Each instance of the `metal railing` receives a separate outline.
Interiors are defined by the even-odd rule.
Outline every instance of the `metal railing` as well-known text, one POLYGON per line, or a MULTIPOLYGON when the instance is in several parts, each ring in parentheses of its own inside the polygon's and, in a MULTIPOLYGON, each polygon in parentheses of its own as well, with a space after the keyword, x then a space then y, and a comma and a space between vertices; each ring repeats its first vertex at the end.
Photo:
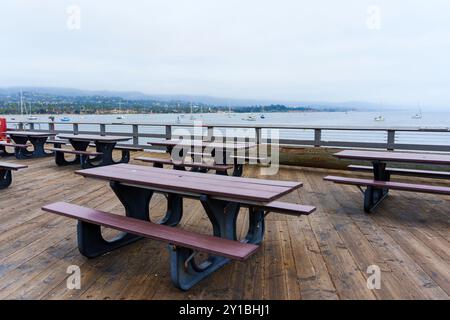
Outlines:
POLYGON ((193 125, 195 124, 165 123, 157 123, 73 122, 26 121, 8 121, 9 129, 20 130, 48 131, 58 133, 93 134, 127 136, 132 137, 130 144, 147 149, 159 149, 146 144, 153 139, 169 139, 179 135, 180 131, 191 132, 193 139, 199 136, 212 137, 221 136, 244 137, 249 141, 259 143, 263 142, 272 143, 274 129, 280 136, 277 140, 280 146, 297 147, 309 146, 314 147, 363 148, 389 150, 410 150, 419 151, 450 152, 450 129, 433 127, 371 127, 309 126, 266 124, 208 124, 204 123, 193 125))

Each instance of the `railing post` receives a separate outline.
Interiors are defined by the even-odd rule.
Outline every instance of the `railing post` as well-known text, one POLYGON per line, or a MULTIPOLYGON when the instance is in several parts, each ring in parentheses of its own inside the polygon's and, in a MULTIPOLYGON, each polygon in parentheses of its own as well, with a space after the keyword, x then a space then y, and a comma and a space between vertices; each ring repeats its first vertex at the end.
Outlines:
POLYGON ((20 122, 18 125, 19 130, 24 130, 24 127, 23 122, 20 122))
POLYGON ((262 128, 258 127, 256 127, 255 130, 255 134, 256 152, 256 153, 259 158, 260 152, 260 146, 262 139, 262 128))
POLYGON ((106 124, 102 123, 101 125, 100 123, 100 135, 104 136, 105 134, 106 136, 106 124))
POLYGON ((207 139, 208 141, 212 141, 213 140, 214 132, 214 127, 210 126, 208 126, 207 129, 207 139))
POLYGON ((314 147, 320 147, 321 145, 321 129, 314 129, 314 147))
POLYGON ((395 146, 395 130, 388 130, 387 133, 387 150, 389 151, 393 151, 395 146))
POLYGON ((49 125, 49 131, 53 133, 55 132, 55 125, 56 124, 52 123, 47 124, 49 125))
POLYGON ((172 129, 171 125, 166 125, 165 128, 165 133, 166 139, 170 140, 172 136, 172 129))
POLYGON ((258 127, 256 127, 255 130, 255 137, 256 141, 255 141, 258 146, 261 142, 262 136, 262 128, 258 127))
POLYGON ((34 130, 35 126, 34 127, 34 123, 29 123, 30 127, 30 130, 34 130))
POLYGON ((134 146, 138 146, 139 144, 139 126, 137 124, 133 124, 132 128, 133 132, 133 144, 134 146))
POLYGON ((78 134, 79 132, 79 127, 77 123, 73 123, 73 134, 78 134))

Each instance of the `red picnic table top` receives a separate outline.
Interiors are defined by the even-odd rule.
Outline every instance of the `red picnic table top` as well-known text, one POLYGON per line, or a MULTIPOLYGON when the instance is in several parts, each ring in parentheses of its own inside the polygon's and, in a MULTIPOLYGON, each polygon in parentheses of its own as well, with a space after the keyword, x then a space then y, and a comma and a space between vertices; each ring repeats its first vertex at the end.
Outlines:
POLYGON ((172 147, 179 146, 184 147, 182 146, 190 147, 188 146, 195 147, 206 148, 206 147, 210 148, 219 149, 232 149, 236 150, 241 149, 247 149, 255 147, 256 145, 255 143, 231 142, 217 142, 213 141, 211 142, 207 141, 195 140, 166 140, 162 141, 156 141, 148 142, 148 144, 156 146, 165 146, 172 147))
POLYGON ((74 134, 60 134, 59 133, 58 138, 71 140, 86 141, 93 141, 108 142, 112 142, 127 141, 133 138, 131 137, 118 136, 106 135, 96 135, 74 134))
POLYGON ((201 173, 158 168, 126 164, 117 164, 108 166, 76 171, 77 174, 88 177, 111 181, 115 181, 126 184, 160 191, 194 196, 207 195, 219 199, 249 204, 258 204, 262 205, 271 202, 292 191, 302 186, 302 182, 269 180, 217 175, 212 175, 201 173))
POLYGON ((334 154, 335 157, 343 159, 366 160, 370 161, 395 162, 425 163, 428 164, 437 164, 450 165, 450 155, 422 153, 399 152, 377 151, 351 150, 345 150, 334 154))
POLYGON ((55 136, 56 134, 57 133, 46 132, 28 131, 6 131, 6 134, 16 136, 35 137, 44 137, 55 136))

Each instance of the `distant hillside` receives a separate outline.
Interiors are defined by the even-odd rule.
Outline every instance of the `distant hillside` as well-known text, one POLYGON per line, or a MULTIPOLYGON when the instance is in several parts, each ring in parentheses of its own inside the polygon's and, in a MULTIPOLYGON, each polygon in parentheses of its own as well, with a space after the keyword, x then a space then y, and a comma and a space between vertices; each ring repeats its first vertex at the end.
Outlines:
MULTIPOLYGON (((168 102, 177 102, 199 104, 210 106, 231 107, 245 107, 271 105, 279 104, 289 107, 305 107, 312 108, 316 110, 333 110, 337 109, 346 110, 379 110, 379 105, 366 102, 342 102, 338 103, 311 101, 291 101, 260 99, 236 99, 206 96, 196 95, 169 95, 147 94, 136 91, 118 91, 96 90, 84 90, 69 88, 39 87, 11 87, 9 88, 0 88, 0 97, 7 98, 15 100, 20 90, 38 96, 77 97, 93 97, 120 98, 126 101, 157 101, 161 103, 168 102)), ((398 109, 394 106, 384 106, 383 109, 398 109)))

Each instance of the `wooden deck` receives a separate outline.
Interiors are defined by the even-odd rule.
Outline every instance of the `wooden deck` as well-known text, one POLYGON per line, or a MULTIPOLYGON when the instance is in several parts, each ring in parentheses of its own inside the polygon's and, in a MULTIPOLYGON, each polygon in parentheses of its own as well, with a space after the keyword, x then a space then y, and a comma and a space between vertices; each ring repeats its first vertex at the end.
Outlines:
MULTIPOLYGON (((307 217, 296 217, 272 214, 267 217, 266 236, 260 251, 245 262, 232 262, 188 292, 182 292, 172 286, 169 274, 169 253, 165 244, 149 240, 144 240, 90 261, 79 254, 76 242, 76 221, 43 212, 41 206, 58 200, 122 214, 122 207, 106 182, 86 179, 73 173, 75 167, 57 167, 52 157, 22 161, 6 160, 26 164, 30 167, 16 173, 11 187, 0 192, 0 299, 291 299, 450 299, 450 197, 392 191, 390 197, 371 215, 364 214, 362 208, 362 195, 356 187, 336 185, 322 180, 325 175, 337 173, 331 170, 284 167, 274 179, 299 180, 304 182, 304 187, 284 198, 289 201, 317 206, 317 211, 307 217), (369 290, 366 285, 367 267, 375 264, 381 268, 381 290, 369 290), (69 290, 66 286, 68 265, 78 265, 81 269, 81 290, 69 290)), ((185 229, 210 233, 211 228, 200 204, 193 200, 186 200, 182 225, 185 229)), ((165 198, 158 194, 152 201, 153 218, 161 216, 165 209, 165 198)), ((257 177, 259 168, 247 166, 243 175, 257 177)), ((239 223, 243 235, 247 212, 243 209, 239 223)), ((112 236, 114 231, 106 230, 105 234, 112 236)))

